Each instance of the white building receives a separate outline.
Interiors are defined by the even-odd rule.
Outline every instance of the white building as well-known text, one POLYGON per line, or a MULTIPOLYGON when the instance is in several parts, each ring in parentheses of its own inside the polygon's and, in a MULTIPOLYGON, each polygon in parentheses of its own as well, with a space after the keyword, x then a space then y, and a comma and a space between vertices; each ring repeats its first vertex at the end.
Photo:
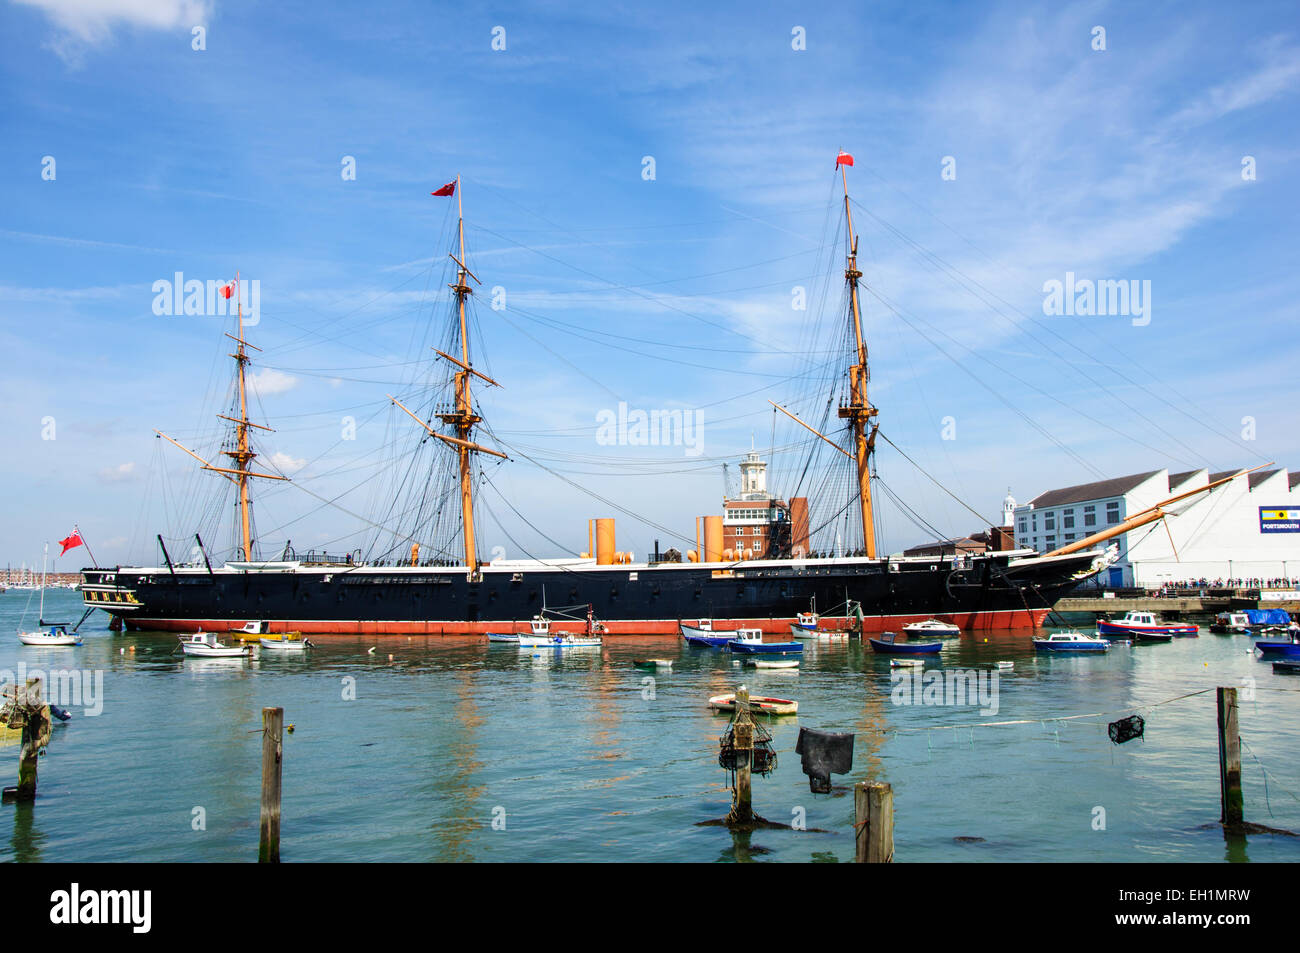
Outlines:
MULTIPOLYGON (((1113 541, 1119 543, 1120 557, 1103 584, 1156 587, 1162 584, 1189 581, 1300 579, 1300 475, 1281 469, 1253 473, 1169 507, 1170 516, 1123 533, 1113 541)), ((1172 474, 1165 469, 1049 491, 1014 509, 1016 545, 1045 553, 1115 525, 1165 499, 1242 471, 1211 473, 1204 469, 1172 474)))

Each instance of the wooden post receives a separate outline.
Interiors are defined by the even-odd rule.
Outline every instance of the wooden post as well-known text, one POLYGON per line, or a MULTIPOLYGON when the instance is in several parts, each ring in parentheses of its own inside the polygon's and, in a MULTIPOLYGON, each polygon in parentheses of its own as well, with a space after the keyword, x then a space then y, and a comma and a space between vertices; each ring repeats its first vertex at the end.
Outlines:
POLYGON ((1218 731, 1221 789, 1221 821, 1226 828, 1237 828, 1243 824, 1243 796, 1241 782, 1241 747, 1239 734, 1237 689, 1233 687, 1219 687, 1217 691, 1218 731))
POLYGON ((279 863, 281 805, 281 780, 284 713, 283 708, 263 708, 262 778, 260 820, 259 863, 266 862, 279 863))
POLYGON ((748 823, 753 821, 752 800, 752 763, 754 726, 749 704, 749 694, 746 687, 741 686, 735 694, 734 744, 736 757, 736 786, 733 796, 733 805, 727 820, 732 823, 748 823))
POLYGON ((22 718, 19 760, 18 782, 16 786, 3 788, 3 802, 32 802, 36 799, 39 755, 43 743, 47 743, 49 739, 49 710, 41 698, 41 684, 38 678, 29 678, 24 688, 14 687, 4 706, 5 720, 22 718))
POLYGON ((855 861, 861 863, 891 863, 894 855, 893 841, 894 827, 893 795, 890 784, 883 782, 861 782, 855 785, 856 845, 855 861))

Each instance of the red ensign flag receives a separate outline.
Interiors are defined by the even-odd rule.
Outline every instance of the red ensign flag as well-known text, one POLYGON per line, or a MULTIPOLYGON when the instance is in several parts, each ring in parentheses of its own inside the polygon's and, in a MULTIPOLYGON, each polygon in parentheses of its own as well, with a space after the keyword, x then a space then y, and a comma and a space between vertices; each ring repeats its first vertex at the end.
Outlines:
POLYGON ((454 181, 445 185, 439 189, 430 193, 432 196, 452 196, 454 193, 456 184, 454 181))
POLYGON ((234 282, 233 281, 224 285, 220 288, 220 292, 223 297, 227 299, 231 298, 234 290, 234 282))
POLYGON ((852 155, 841 151, 837 157, 836 165, 837 169, 841 165, 854 166, 854 160, 852 155))
POLYGON ((68 537, 59 541, 63 548, 60 555, 66 554, 69 549, 83 545, 83 541, 78 530, 74 528, 73 533, 68 537))

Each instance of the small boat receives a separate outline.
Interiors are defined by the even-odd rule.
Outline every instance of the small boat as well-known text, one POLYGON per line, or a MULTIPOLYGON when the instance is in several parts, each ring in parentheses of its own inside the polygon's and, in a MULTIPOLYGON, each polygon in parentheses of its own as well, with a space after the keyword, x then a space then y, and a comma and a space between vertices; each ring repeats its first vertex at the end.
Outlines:
POLYGON ((215 658, 241 657, 249 655, 251 649, 246 646, 227 646, 218 641, 214 633, 200 632, 179 637, 180 643, 185 655, 194 657, 215 658))
MULTIPOLYGON (((751 695, 749 701, 751 713, 774 716, 798 714, 798 701, 764 696, 751 695)), ((710 697, 708 706, 713 710, 719 712, 733 712, 735 708, 735 693, 728 693, 710 697)))
POLYGON ((692 627, 679 622, 679 630, 687 643, 692 646, 718 648, 725 646, 730 641, 736 638, 736 632, 715 632, 712 625, 712 621, 708 619, 699 619, 696 627, 692 627))
POLYGON ((1076 630, 1053 633, 1046 639, 1032 639, 1036 651, 1066 653, 1107 652, 1111 644, 1105 639, 1087 635, 1076 630))
POLYGON ((670 659, 656 658, 654 659, 638 659, 633 661, 634 667, 642 669, 650 669, 671 668, 674 662, 670 659))
POLYGON ((503 643, 518 644, 520 636, 516 633, 501 633, 487 632, 487 639, 489 643, 503 643))
MULTIPOLYGON (((46 623, 43 618, 48 556, 48 542, 44 551, 40 589, 40 601, 38 619, 38 625, 49 629, 42 628, 36 631, 24 632, 20 630, 17 634, 21 644, 32 646, 77 646, 82 644, 82 637, 76 632, 68 632, 66 623, 46 623)), ((31 585, 27 588, 37 588, 31 585)))
POLYGON ((260 650, 275 653, 291 654, 296 653, 304 653, 306 649, 313 646, 308 640, 301 638, 299 633, 287 633, 282 636, 264 636, 259 639, 260 650), (299 637, 290 637, 295 635, 299 637))
POLYGON ((880 639, 867 638, 874 652, 882 654, 935 654, 940 652, 944 644, 940 642, 897 642, 897 633, 891 632, 885 632, 880 639))
POLYGON ((561 631, 545 637, 520 636, 518 642, 519 648, 543 648, 554 649, 600 647, 602 643, 601 637, 595 636, 577 635, 561 631))
POLYGON ((959 635, 961 631, 958 626, 931 618, 926 621, 911 623, 903 627, 903 631, 909 635, 930 635, 934 636, 951 635, 959 635))
POLYGON ((249 637, 247 640, 259 639, 263 636, 269 634, 269 620, 255 620, 248 622, 237 628, 227 630, 229 634, 236 635, 242 639, 249 637))
POLYGON ((1097 631, 1100 636, 1118 635, 1125 636, 1148 635, 1167 635, 1181 637, 1194 637, 1198 635, 1198 629, 1196 625, 1163 622, 1155 612, 1131 610, 1116 620, 1098 620, 1097 631))
POLYGON ((516 636, 516 642, 520 648, 553 648, 557 649, 583 647, 598 647, 603 644, 600 635, 578 635, 568 632, 551 630, 549 620, 539 615, 534 617, 530 624, 530 634, 516 636))
POLYGON ((1218 613, 1208 629, 1214 634, 1251 634, 1252 630, 1249 618, 1245 612, 1232 613, 1228 612, 1218 613))
POLYGON ((762 631, 758 629, 741 629, 736 632, 734 637, 726 643, 726 648, 735 653, 758 655, 782 655, 803 653, 803 643, 798 641, 780 642, 764 642, 762 631))
POLYGON ((1254 647, 1263 656, 1272 656, 1295 657, 1300 658, 1300 628, 1293 624, 1289 631, 1289 639, 1285 641, 1256 641, 1254 647))
POLYGON ((18 638, 22 644, 32 646, 78 646, 84 643, 79 633, 68 631, 65 624, 50 624, 50 628, 46 630, 30 632, 18 632, 18 638))
POLYGON ((1014 669, 1014 661, 997 661, 996 666, 999 671, 1010 671, 1014 669))
POLYGON ((1300 661, 1282 660, 1274 660, 1272 664, 1273 671, 1278 674, 1300 675, 1300 661))
POLYGON ((761 669, 796 669, 800 666, 800 661, 796 659, 789 660, 785 659, 752 659, 747 662, 749 666, 761 669))
POLYGON ((796 614, 796 622, 793 627, 797 627, 806 631, 816 632, 819 621, 819 617, 816 612, 801 613, 796 614))
POLYGON ((923 668, 925 663, 924 659, 896 659, 891 658, 889 662, 890 668, 923 668))

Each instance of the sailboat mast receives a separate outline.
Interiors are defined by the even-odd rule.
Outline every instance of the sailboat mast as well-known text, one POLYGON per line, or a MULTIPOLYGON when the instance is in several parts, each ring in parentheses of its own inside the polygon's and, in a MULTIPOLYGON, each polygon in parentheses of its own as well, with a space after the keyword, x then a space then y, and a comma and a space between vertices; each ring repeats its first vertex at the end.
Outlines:
POLYGON ((40 607, 38 624, 44 625, 43 616, 44 599, 46 576, 46 568, 48 557, 48 542, 46 542, 44 548, 41 584, 40 607))
POLYGON ((851 395, 849 404, 839 408, 838 415, 850 421, 854 440, 854 456, 860 501, 863 536, 867 557, 876 558, 876 547, 869 462, 874 446, 877 425, 870 421, 879 411, 869 404, 867 393, 869 376, 866 345, 863 334, 857 281, 863 276, 856 264, 857 238, 853 231, 850 203, 844 164, 840 164, 847 226, 848 250, 845 274, 849 289, 851 305, 851 314, 856 344, 856 362, 850 369, 851 395))
POLYGON ((456 412, 453 421, 458 439, 464 443, 456 444, 460 475, 463 530, 466 567, 471 575, 478 572, 474 529, 471 451, 471 432, 477 420, 472 411, 466 309, 466 298, 472 293, 467 281, 467 269, 465 263, 465 251, 462 195, 459 176, 456 176, 456 193, 458 205, 458 232, 460 256, 458 260, 457 284, 453 286, 458 306, 462 369, 455 374, 456 412))
MULTIPOLYGON (((249 359, 246 352, 242 320, 242 293, 237 302, 238 325, 237 350, 232 356, 236 362, 240 416, 236 422, 236 450, 224 452, 236 462, 236 476, 242 535, 242 548, 245 561, 252 561, 252 542, 248 463, 256 456, 251 450, 249 435, 249 421, 247 413, 246 380, 245 369, 249 359)), ((239 277, 237 272, 235 283, 239 290, 239 277)))

